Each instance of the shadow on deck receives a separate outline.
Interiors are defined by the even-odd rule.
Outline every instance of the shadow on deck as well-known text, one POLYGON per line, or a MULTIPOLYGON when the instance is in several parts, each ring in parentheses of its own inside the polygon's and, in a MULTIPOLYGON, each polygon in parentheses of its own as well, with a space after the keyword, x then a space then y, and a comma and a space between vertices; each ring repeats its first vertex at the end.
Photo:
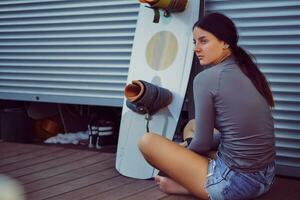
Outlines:
MULTIPOLYGON (((152 180, 138 180, 122 176, 114 169, 115 161, 115 154, 89 150, 69 148, 56 146, 0 142, 0 174, 4 174, 12 177, 21 182, 25 190, 27 200, 40 200, 44 199, 51 200, 79 200, 83 199, 88 200, 105 200, 109 199, 114 200, 119 199, 142 200, 153 200, 157 199, 172 200, 188 200, 197 199, 191 196, 168 195, 160 191, 152 180)), ((270 192, 256 200, 294 200, 299 199, 300 193, 300 180, 283 177, 278 176, 270 192)))

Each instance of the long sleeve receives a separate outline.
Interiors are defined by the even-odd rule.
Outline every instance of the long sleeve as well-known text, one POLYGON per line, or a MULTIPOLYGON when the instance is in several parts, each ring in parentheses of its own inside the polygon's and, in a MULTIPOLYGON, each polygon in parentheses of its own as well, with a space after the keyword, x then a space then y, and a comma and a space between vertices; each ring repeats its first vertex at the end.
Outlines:
POLYGON ((215 76, 215 73, 210 73, 211 69, 208 73, 206 71, 202 72, 195 77, 193 85, 193 89, 195 106, 195 135, 189 147, 192 150, 198 153, 206 155, 212 149, 214 136, 213 134, 215 117, 214 100, 215 93, 217 92, 218 81, 218 77, 215 76))

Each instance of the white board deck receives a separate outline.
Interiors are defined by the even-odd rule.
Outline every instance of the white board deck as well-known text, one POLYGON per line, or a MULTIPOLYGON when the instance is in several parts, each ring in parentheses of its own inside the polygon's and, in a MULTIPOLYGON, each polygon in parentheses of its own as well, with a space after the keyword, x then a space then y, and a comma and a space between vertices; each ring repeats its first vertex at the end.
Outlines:
MULTIPOLYGON (((160 23, 152 23, 154 13, 152 9, 145 7, 146 4, 141 4, 138 19, 133 46, 127 82, 129 84, 133 80, 144 80, 162 87, 166 88, 172 92, 173 99, 171 104, 154 115, 149 126, 150 132, 154 132, 172 140, 177 125, 184 100, 191 68, 193 55, 192 28, 193 24, 197 21, 199 13, 200 0, 189 0, 185 11, 180 13, 173 13, 167 19, 161 12, 160 23)), ((117 151, 116 168, 122 175, 135 178, 143 179, 147 179, 156 175, 158 171, 148 164, 144 159, 137 146, 139 140, 146 131, 146 123, 145 116, 136 113, 130 110, 126 105, 126 99, 124 99, 117 151)))

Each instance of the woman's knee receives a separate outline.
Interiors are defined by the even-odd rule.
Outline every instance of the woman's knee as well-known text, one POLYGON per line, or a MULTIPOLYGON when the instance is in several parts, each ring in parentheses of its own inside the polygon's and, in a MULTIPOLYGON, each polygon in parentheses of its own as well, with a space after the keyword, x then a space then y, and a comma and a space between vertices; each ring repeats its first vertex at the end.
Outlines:
POLYGON ((142 153, 147 153, 150 149, 151 151, 151 145, 153 145, 153 141, 156 136, 156 134, 147 132, 147 134, 146 132, 140 140, 139 139, 138 146, 139 148, 142 153))

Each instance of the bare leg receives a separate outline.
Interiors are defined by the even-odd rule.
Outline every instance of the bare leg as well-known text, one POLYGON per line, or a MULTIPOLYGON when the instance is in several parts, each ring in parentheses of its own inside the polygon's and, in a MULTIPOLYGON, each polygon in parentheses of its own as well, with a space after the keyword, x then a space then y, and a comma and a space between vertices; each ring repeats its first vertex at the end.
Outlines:
POLYGON ((190 192, 185 188, 181 185, 176 182, 170 178, 161 176, 156 176, 155 178, 155 182, 159 185, 160 189, 166 193, 173 194, 190 194, 190 192))
MULTIPOLYGON (((173 181, 184 188, 196 196, 204 199, 208 199, 208 195, 205 189, 205 185, 207 177, 208 163, 208 158, 195 153, 159 135, 152 133, 146 133, 142 138, 139 143, 139 147, 144 157, 150 164, 168 174, 173 181)), ((160 181, 171 182, 165 181, 168 179, 160 179, 160 181)))

